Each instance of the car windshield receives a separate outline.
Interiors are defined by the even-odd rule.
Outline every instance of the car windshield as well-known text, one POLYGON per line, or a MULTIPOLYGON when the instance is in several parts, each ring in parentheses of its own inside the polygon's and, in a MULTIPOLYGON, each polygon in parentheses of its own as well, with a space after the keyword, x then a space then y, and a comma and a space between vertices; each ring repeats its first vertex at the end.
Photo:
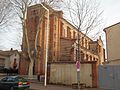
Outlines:
POLYGON ((1 81, 6 82, 14 82, 15 80, 15 78, 11 77, 6 77, 2 79, 1 80, 1 81))
POLYGON ((17 81, 26 82, 27 80, 28 79, 24 79, 23 77, 17 77, 15 78, 17 81))
POLYGON ((22 78, 24 77, 14 76, 8 76, 0 80, 3 82, 19 82, 19 81, 23 82, 27 82, 27 79, 22 78))

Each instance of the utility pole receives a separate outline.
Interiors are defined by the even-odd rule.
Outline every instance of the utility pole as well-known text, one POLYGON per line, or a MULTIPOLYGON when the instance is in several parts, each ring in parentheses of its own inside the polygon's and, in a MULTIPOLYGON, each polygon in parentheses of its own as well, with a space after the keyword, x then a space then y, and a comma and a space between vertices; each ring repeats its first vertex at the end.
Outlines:
POLYGON ((49 9, 47 8, 42 4, 41 5, 47 12, 47 22, 46 35, 46 53, 45 66, 45 75, 44 86, 48 85, 47 84, 47 68, 48 56, 48 51, 49 47, 48 49, 49 45, 49 9))
POLYGON ((78 90, 80 90, 80 60, 81 62, 80 58, 81 60, 80 55, 80 39, 79 28, 78 30, 78 34, 77 32, 78 36, 77 34, 78 47, 77 58, 76 62, 77 72, 77 80, 78 86, 78 90))
POLYGON ((81 62, 80 53, 80 39, 79 30, 78 28, 77 39, 74 44, 74 61, 76 61, 76 67, 77 71, 76 69, 77 73, 77 78, 78 90, 80 90, 80 60, 81 62), (76 54, 76 52, 77 52, 77 53, 76 54))

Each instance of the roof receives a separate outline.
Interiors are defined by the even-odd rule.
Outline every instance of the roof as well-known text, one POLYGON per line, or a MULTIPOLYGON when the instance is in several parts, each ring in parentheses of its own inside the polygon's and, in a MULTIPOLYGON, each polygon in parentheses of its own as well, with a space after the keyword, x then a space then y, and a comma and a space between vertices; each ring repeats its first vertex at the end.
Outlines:
POLYGON ((0 55, 5 56, 10 56, 19 51, 17 50, 11 50, 7 51, 0 51, 0 55))
POLYGON ((107 29, 117 25, 120 24, 120 22, 117 23, 112 25, 111 25, 103 29, 103 30, 105 33, 107 29))
POLYGON ((41 5, 43 5, 48 9, 51 11, 54 11, 54 9, 50 6, 45 3, 40 3, 42 4, 37 4, 29 6, 28 9, 34 9, 35 7, 39 7, 40 9, 41 5))
MULTIPOLYGON (((60 18, 63 20, 71 26, 77 31, 78 31, 77 26, 76 28, 74 25, 64 18, 60 18)), ((82 35, 85 35, 85 37, 92 41, 93 41, 93 40, 81 31, 79 31, 82 35)))
POLYGON ((93 44, 99 43, 97 41, 93 41, 88 43, 93 44))

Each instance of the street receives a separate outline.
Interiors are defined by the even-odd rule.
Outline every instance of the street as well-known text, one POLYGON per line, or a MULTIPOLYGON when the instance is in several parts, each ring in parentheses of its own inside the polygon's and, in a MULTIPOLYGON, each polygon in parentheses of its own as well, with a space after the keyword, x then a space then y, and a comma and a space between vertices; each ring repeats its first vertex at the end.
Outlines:
MULTIPOLYGON (((40 83, 31 83, 31 87, 30 90, 77 90, 77 89, 72 89, 72 87, 71 86, 63 86, 63 85, 48 85, 46 87, 43 84, 40 84, 40 83)), ((86 88, 86 89, 80 89, 80 90, 106 90, 106 89, 98 89, 98 88, 86 88)), ((109 90, 107 89, 107 90, 109 90)))

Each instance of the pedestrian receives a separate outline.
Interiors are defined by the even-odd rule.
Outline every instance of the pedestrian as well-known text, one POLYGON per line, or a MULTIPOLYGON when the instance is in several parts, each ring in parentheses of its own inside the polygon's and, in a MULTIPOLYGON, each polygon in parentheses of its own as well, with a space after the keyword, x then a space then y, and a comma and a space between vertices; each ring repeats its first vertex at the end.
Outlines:
POLYGON ((40 83, 40 74, 38 72, 37 77, 37 79, 40 83))

